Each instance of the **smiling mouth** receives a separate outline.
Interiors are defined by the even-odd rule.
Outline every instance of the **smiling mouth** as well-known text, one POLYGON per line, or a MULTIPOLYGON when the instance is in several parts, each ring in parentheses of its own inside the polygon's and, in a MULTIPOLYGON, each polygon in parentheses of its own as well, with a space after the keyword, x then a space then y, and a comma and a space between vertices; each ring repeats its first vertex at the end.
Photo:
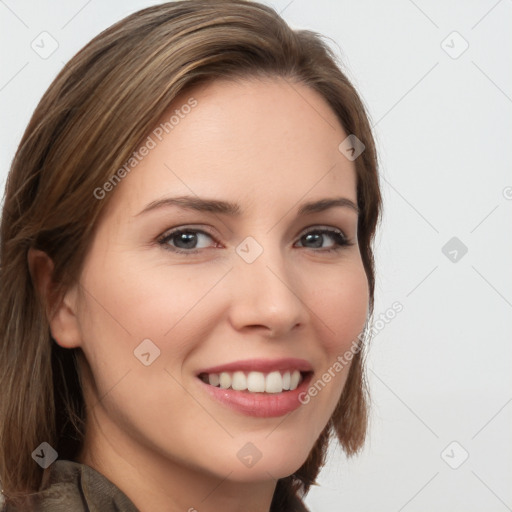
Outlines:
POLYGON ((249 393, 265 393, 272 394, 293 391, 313 372, 309 371, 290 370, 288 371, 274 371, 270 372, 246 371, 223 372, 217 373, 202 373, 198 375, 198 378, 208 385, 222 389, 227 389, 249 393))

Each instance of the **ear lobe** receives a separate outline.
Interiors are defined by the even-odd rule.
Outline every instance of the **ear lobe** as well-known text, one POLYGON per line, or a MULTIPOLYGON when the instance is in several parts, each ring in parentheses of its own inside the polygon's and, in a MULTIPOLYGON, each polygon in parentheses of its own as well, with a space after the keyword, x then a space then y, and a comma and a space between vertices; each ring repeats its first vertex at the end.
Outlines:
POLYGON ((50 257, 43 251, 33 248, 29 248, 27 256, 29 269, 33 284, 40 298, 46 305, 46 313, 52 336, 58 344, 64 348, 74 348, 81 345, 81 339, 78 318, 76 314, 77 306, 76 285, 65 292, 63 297, 57 297, 55 291, 55 284, 53 281, 54 264, 50 257))

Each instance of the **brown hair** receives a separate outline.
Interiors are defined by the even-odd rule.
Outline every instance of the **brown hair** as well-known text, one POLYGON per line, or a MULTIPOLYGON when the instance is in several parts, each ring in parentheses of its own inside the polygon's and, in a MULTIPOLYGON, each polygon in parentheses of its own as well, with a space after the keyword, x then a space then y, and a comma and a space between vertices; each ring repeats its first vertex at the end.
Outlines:
MULTIPOLYGON (((346 133, 355 135, 365 144, 365 150, 355 161, 357 177, 357 199, 360 210, 358 237, 362 259, 369 283, 369 318, 373 315, 374 287, 373 240, 381 209, 375 145, 365 107, 330 49, 314 31, 291 29, 271 7, 242 0, 194 0, 171 2, 147 8, 129 16, 100 33, 67 63, 40 101, 21 140, 8 175, 0 230, 0 390, 0 477, 7 503, 24 503, 23 497, 44 488, 43 473, 30 454, 44 440, 57 450, 61 459, 74 459, 82 446, 85 410, 77 358, 85 357, 80 349, 63 349, 51 338, 46 301, 35 292, 27 261, 28 248, 44 250, 53 261, 53 296, 61 298, 68 286, 77 281, 98 220, 109 199, 95 200, 92 193, 129 159, 178 94, 196 84, 218 79, 242 79, 250 77, 281 77, 288 81, 305 84, 323 96, 337 116, 346 133)), ((270 511, 306 510, 302 500, 323 466, 328 442, 334 434, 349 457, 358 452, 364 443, 368 419, 368 396, 363 363, 363 350, 355 355, 339 403, 304 464, 294 474, 278 481, 270 511)))

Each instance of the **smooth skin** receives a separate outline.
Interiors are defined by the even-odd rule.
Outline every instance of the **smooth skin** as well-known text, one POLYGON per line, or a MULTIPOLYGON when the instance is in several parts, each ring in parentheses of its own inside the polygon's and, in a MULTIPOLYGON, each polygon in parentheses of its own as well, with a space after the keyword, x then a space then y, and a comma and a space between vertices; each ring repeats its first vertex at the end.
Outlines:
MULTIPOLYGON (((78 461, 93 467, 118 486, 142 512, 196 511, 201 512, 268 512, 277 480, 293 473, 303 464, 339 400, 349 369, 349 364, 308 403, 282 418, 256 418, 242 414, 210 398, 195 374, 201 369, 242 359, 296 357, 307 359, 315 370, 313 382, 331 367, 363 330, 368 312, 368 283, 357 242, 358 212, 346 206, 297 217, 298 208, 305 202, 341 196, 357 204, 355 165, 337 149, 347 135, 323 97, 306 86, 278 78, 264 80, 218 81, 191 89, 176 99, 163 121, 192 96, 199 102, 147 155, 138 166, 115 187, 108 207, 100 219, 77 285, 68 290, 50 322, 53 337, 63 348, 81 347, 91 368, 85 371, 85 397, 88 411, 86 440, 78 461), (139 213, 155 200, 183 195, 236 202, 242 211, 239 216, 182 209, 171 205, 139 213), (160 349, 160 356, 146 367, 133 353, 144 339, 149 339, 160 349), (264 250, 252 263, 247 263, 235 249, 249 236, 264 250), (236 455, 246 443, 252 443, 262 454, 260 461, 248 468, 236 455), (305 235, 321 227, 340 231, 352 245, 340 245, 330 233, 305 235), (171 237, 161 241, 175 227, 204 232, 171 237), (173 247, 189 253, 172 252, 173 247)), ((45 254, 31 249, 28 262, 42 294, 48 290, 53 265, 45 254)))

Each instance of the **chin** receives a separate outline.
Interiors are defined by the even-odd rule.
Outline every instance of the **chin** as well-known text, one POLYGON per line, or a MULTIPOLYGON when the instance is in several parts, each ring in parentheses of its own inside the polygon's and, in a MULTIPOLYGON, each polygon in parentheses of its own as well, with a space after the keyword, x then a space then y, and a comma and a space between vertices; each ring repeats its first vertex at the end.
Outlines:
POLYGON ((266 481, 270 478, 278 479, 286 477, 296 472, 305 462, 312 448, 305 445, 298 436, 287 437, 288 442, 281 440, 278 435, 272 441, 273 433, 266 440, 263 435, 260 442, 255 437, 253 442, 247 440, 242 442, 241 449, 237 449, 235 453, 236 461, 230 459, 227 473, 232 472, 229 478, 234 481, 242 482, 259 481, 266 481))
MULTIPOLYGON (((278 480, 287 477, 296 472, 303 464, 307 455, 302 459, 297 459, 294 457, 291 459, 277 459, 281 455, 276 455, 276 459, 263 462, 263 458, 252 467, 244 467, 241 465, 236 465, 229 476, 229 480, 236 482, 246 482, 267 481, 270 479, 278 480)), ((227 476, 223 473, 222 477, 227 476)))

